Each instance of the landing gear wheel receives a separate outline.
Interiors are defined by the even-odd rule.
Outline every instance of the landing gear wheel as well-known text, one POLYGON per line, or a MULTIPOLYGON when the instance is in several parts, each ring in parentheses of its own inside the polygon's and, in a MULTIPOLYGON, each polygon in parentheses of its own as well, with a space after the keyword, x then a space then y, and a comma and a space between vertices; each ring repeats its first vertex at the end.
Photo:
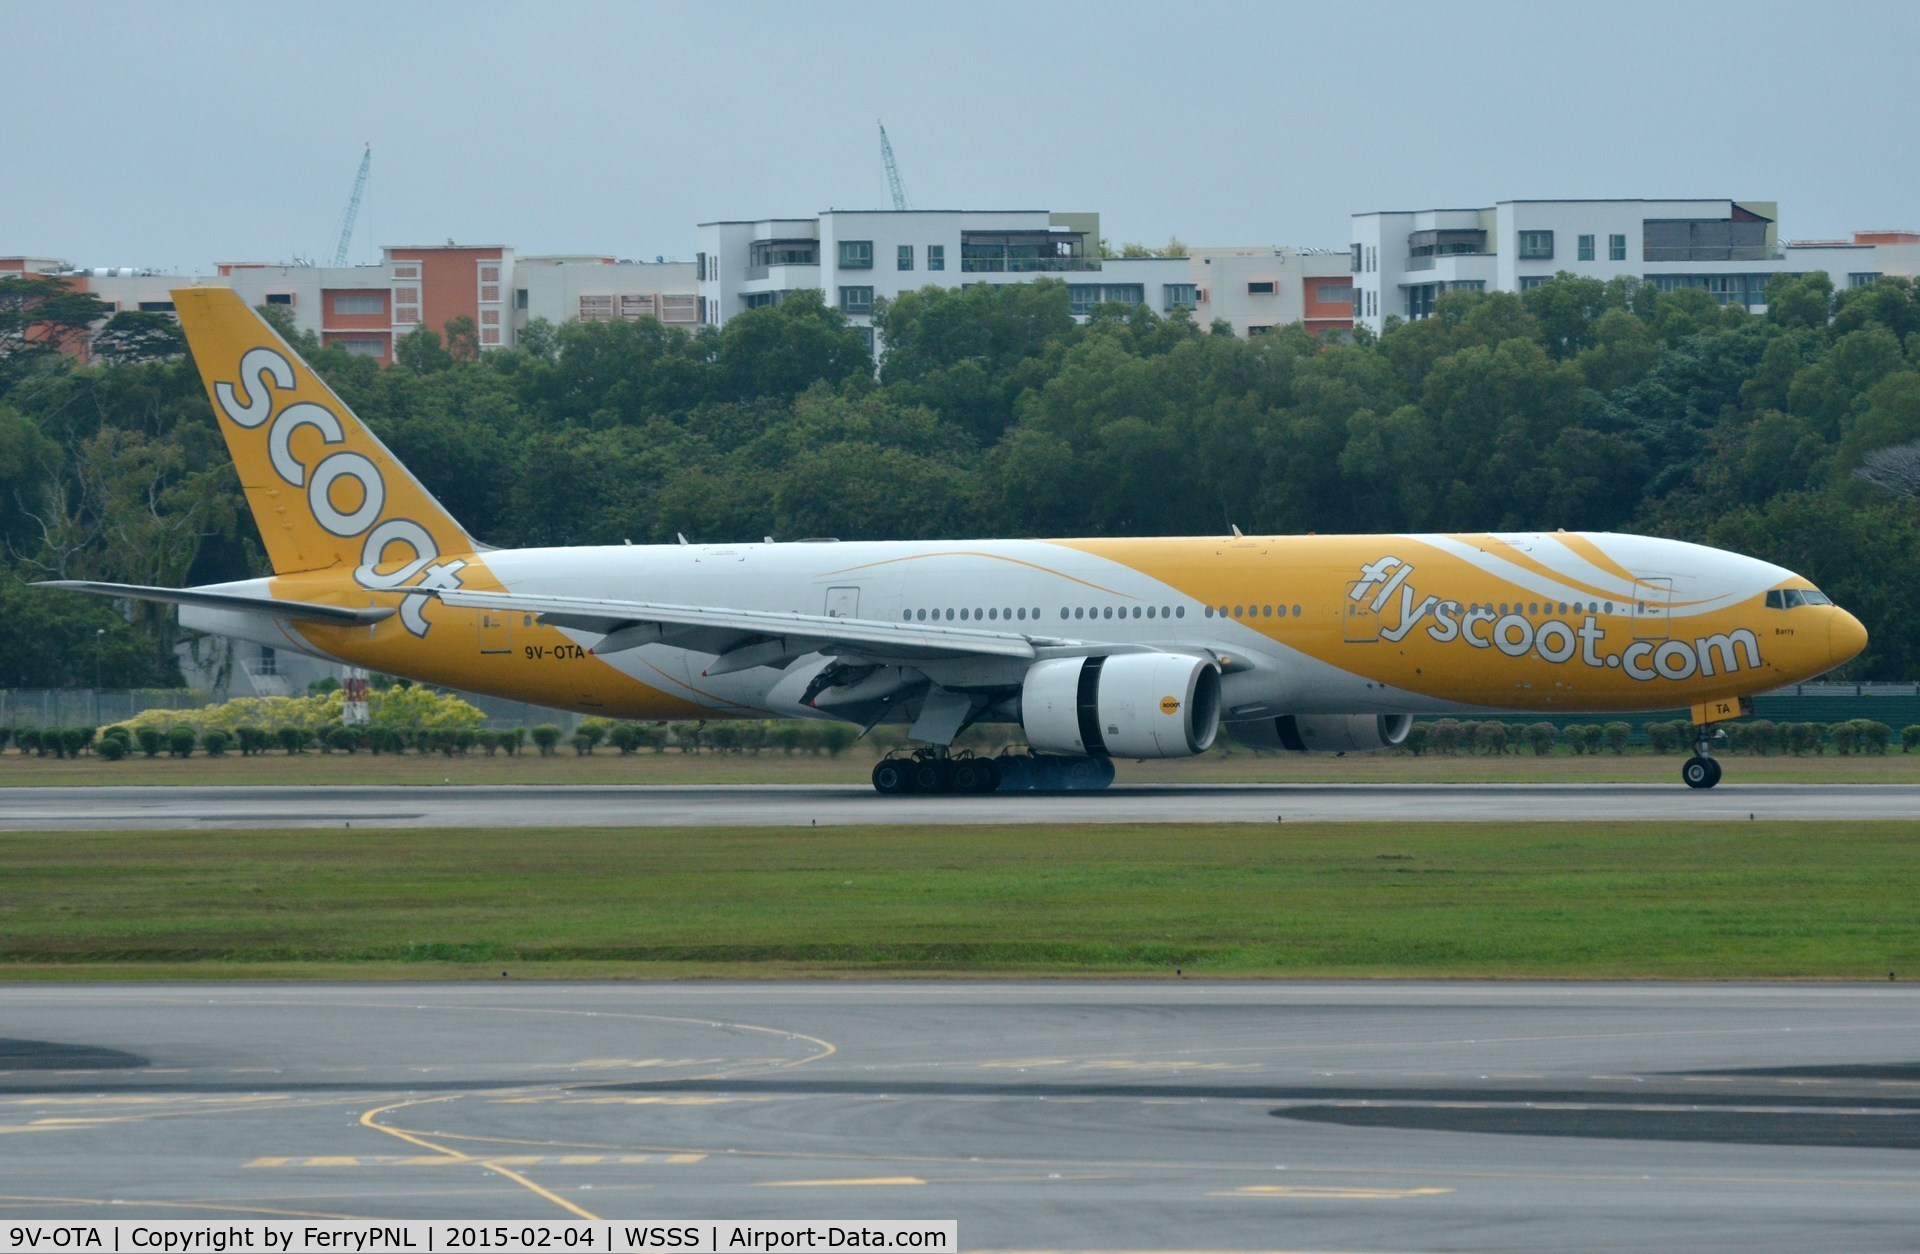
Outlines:
POLYGON ((981 783, 978 791, 984 794, 998 791, 1002 783, 1002 775, 999 763, 994 760, 989 759, 978 762, 981 772, 981 783))
POLYGON ((884 759, 873 767, 872 783, 875 790, 882 795, 892 796, 899 795, 912 791, 912 782, 908 769, 910 763, 897 759, 884 759))
POLYGON ((923 758, 912 763, 910 777, 915 790, 924 793, 937 793, 950 791, 951 780, 948 762, 933 758, 923 758))
POLYGON ((949 762, 949 780, 953 793, 974 793, 986 791, 983 785, 986 778, 985 763, 977 759, 963 758, 949 762))
POLYGON ((1104 787, 1111 767, 1102 760, 1090 758, 1075 758, 1067 760, 1065 786, 1073 790, 1096 790, 1104 787))
POLYGON ((1722 769, 1715 759, 1704 757, 1692 757, 1682 766, 1682 780, 1692 789, 1711 789, 1721 780, 1722 769))

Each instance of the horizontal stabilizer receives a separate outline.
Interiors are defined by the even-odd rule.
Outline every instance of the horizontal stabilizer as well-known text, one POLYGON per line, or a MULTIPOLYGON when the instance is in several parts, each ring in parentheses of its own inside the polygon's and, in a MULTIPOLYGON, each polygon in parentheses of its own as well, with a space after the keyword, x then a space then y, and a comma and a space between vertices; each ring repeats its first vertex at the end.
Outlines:
POLYGON ((376 607, 354 608, 308 602, 286 601, 252 595, 199 589, 178 589, 86 581, 45 581, 34 585, 110 597, 255 612, 290 619, 350 624, 375 624, 397 613, 395 607, 376 607))

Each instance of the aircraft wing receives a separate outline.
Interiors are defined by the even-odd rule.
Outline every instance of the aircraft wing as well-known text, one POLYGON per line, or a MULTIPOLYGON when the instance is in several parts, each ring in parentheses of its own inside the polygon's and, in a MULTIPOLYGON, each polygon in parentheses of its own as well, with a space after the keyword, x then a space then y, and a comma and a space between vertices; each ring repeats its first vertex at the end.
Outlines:
POLYGON ((32 586, 55 588, 115 598, 142 600, 253 612, 294 620, 352 624, 371 624, 384 620, 398 611, 392 607, 372 607, 356 608, 309 602, 281 600, 269 597, 205 589, 180 589, 88 581, 43 581, 32 586))
POLYGON ((449 606, 536 614, 543 624, 602 634, 593 651, 601 655, 658 642, 718 655, 706 674, 720 674, 753 666, 774 665, 808 652, 867 655, 877 658, 916 660, 970 657, 991 657, 1032 660, 1045 648, 1069 643, 1052 638, 966 627, 859 619, 799 613, 703 607, 563 596, 445 589, 436 594, 449 606))

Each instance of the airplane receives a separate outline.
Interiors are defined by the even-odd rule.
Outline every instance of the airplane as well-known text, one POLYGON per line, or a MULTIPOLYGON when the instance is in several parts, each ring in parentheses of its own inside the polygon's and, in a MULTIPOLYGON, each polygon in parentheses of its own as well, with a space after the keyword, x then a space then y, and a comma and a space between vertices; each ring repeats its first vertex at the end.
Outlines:
POLYGON ((268 577, 179 589, 65 580, 45 586, 177 604, 183 626, 447 687, 619 719, 796 718, 903 724, 920 749, 880 760, 871 780, 881 794, 1107 786, 1115 759, 1183 758, 1207 751, 1221 730, 1252 746, 1308 753, 1362 753, 1403 744, 1417 715, 1691 710, 1695 736, 1682 780, 1696 790, 1718 784, 1717 724, 1751 713, 1751 695, 1810 679, 1858 655, 1867 631, 1805 578, 1768 562, 1691 543, 1611 533, 1308 535, 870 542, 816 541, 495 549, 472 538, 267 323, 227 288, 176 290, 174 303, 275 573, 268 577), (1032 752, 987 760, 949 750, 974 723, 1018 723, 1032 752))

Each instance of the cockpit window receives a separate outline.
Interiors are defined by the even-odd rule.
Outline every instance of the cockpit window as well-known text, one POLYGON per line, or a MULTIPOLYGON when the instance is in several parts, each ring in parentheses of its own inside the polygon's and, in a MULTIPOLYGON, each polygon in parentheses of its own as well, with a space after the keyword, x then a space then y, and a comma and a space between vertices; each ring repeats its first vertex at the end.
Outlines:
POLYGON ((1768 608, 1783 609, 1791 609, 1806 605, 1832 605, 1831 600, 1825 594, 1813 589, 1789 589, 1773 589, 1766 594, 1766 604, 1768 608))

